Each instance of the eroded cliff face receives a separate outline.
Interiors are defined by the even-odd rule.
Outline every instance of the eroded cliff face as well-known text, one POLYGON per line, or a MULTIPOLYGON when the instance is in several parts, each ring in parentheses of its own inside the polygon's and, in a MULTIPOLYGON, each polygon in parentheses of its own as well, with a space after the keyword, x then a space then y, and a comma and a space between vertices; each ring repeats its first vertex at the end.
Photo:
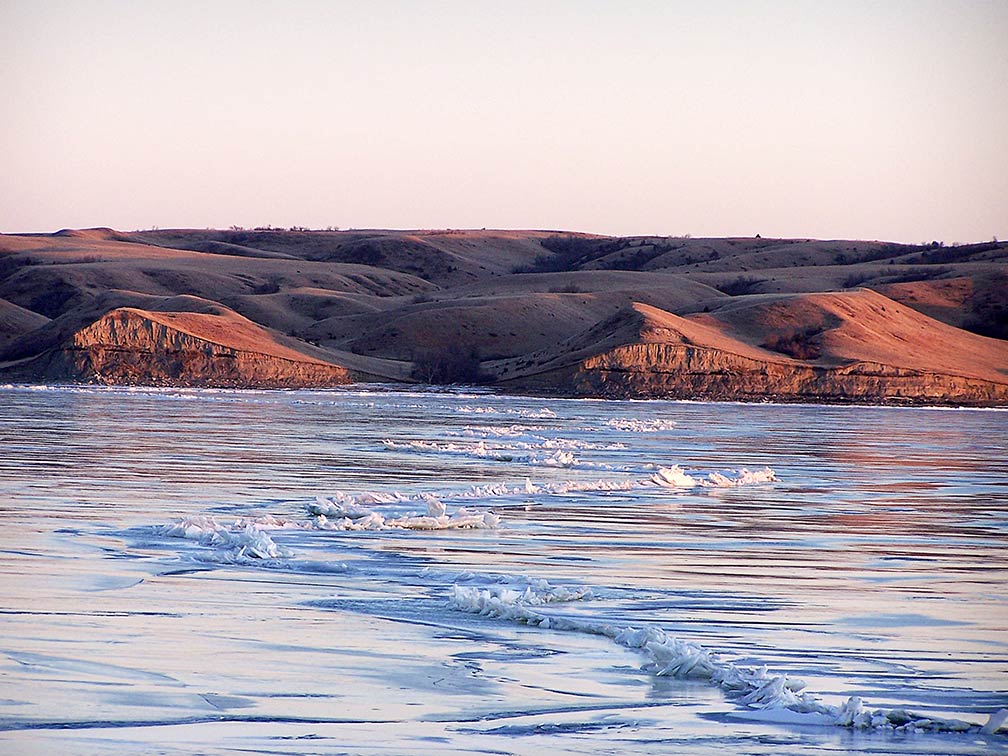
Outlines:
POLYGON ((506 382, 509 388, 537 393, 614 398, 668 398, 743 401, 769 401, 888 402, 894 403, 983 405, 1008 404, 1008 383, 998 383, 972 378, 901 368, 868 362, 858 362, 836 367, 822 367, 794 361, 759 360, 718 349, 682 344, 637 343, 617 347, 569 366, 506 382))
MULTIPOLYGON (((225 331, 217 321, 200 320, 217 316, 184 315, 189 331, 173 327, 167 320, 171 314, 156 314, 124 308, 109 313, 94 323, 75 333, 69 344, 42 356, 41 372, 50 380, 95 382, 107 384, 279 388, 321 387, 345 384, 357 379, 356 375, 344 367, 299 355, 292 349, 267 342, 259 349, 249 346, 250 329, 237 340, 241 346, 218 343, 190 331, 204 327, 213 334, 225 331)), ((265 333, 256 328, 252 336, 265 333)))
MULTIPOLYGON (((670 398, 755 401, 804 401, 927 404, 1008 405, 1008 359, 1000 359, 1005 349, 975 336, 951 342, 987 360, 950 362, 950 345, 942 346, 943 333, 916 323, 931 340, 917 337, 916 356, 928 342, 938 351, 933 357, 899 365, 903 353, 891 349, 894 365, 848 338, 840 344, 853 354, 830 353, 813 360, 801 359, 743 341, 705 321, 689 320, 648 306, 636 305, 587 329, 581 336, 559 344, 507 380, 503 369, 496 373, 500 389, 540 394, 621 398, 670 398)), ((9 379, 137 385, 281 388, 325 387, 378 378, 336 362, 339 353, 318 352, 309 345, 278 335, 222 306, 206 311, 162 312, 125 307, 111 311, 73 334, 63 345, 3 373, 9 379)), ((836 341, 851 329, 842 323, 821 336, 836 341)), ((864 318, 849 321, 863 325, 864 318)))

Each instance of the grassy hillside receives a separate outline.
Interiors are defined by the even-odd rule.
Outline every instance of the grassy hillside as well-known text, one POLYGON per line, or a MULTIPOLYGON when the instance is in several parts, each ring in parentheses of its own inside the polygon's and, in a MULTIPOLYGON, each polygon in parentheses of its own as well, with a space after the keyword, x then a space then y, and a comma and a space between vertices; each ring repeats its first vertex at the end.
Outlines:
MULTIPOLYGON (((166 322, 152 313, 229 313, 227 322, 251 324, 231 339, 242 354, 276 355, 281 345, 309 362, 326 362, 355 374, 394 380, 483 380, 508 382, 578 353, 601 352, 600 329, 641 305, 685 319, 772 356, 814 365, 843 365, 867 360, 906 369, 1008 382, 1008 244, 996 242, 948 247, 937 243, 906 245, 880 242, 742 238, 607 237, 546 231, 448 231, 166 230, 124 233, 106 228, 37 235, 0 235, 0 370, 15 378, 44 380, 53 355, 75 349, 74 336, 116 309, 131 308, 144 323, 166 322), (870 307, 862 296, 842 294, 871 289, 870 307), (827 293, 842 295, 832 300, 806 296, 827 293)), ((135 366, 144 362, 134 354, 131 380, 143 381, 135 366)))

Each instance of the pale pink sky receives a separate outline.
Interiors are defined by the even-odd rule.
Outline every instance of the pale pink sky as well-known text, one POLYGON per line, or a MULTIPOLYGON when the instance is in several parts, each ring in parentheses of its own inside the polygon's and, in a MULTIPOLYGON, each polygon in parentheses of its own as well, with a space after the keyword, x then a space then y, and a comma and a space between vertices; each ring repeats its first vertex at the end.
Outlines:
POLYGON ((560 2, 47 2, 0 0, 0 232, 39 231, 98 225, 120 228, 280 225, 410 228, 550 228, 621 234, 744 235, 962 241, 1008 238, 1008 2, 560 2))

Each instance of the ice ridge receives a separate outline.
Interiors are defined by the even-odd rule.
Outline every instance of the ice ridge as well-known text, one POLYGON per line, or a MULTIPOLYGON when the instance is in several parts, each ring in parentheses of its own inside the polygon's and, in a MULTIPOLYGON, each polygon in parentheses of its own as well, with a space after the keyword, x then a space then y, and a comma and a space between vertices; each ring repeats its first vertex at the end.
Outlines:
POLYGON ((654 433, 673 430, 676 424, 674 421, 660 418, 652 419, 622 418, 613 418, 606 421, 605 425, 617 431, 635 433, 654 433))
POLYGON ((734 477, 717 472, 712 472, 704 478, 700 478, 687 474, 678 464, 668 468, 661 467, 649 480, 654 484, 662 487, 673 488, 691 488, 695 487, 718 488, 726 488, 780 481, 775 472, 769 467, 756 471, 750 471, 745 468, 739 469, 734 477))
POLYGON ((311 516, 323 515, 329 520, 362 520, 375 511, 369 507, 375 504, 394 504, 427 503, 430 498, 467 501, 536 495, 560 495, 581 492, 625 491, 658 487, 687 489, 692 488, 719 488, 770 483, 780 481, 774 471, 768 467, 760 471, 752 472, 742 467, 734 476, 713 472, 704 477, 688 474, 678 464, 668 468, 660 467, 650 478, 603 478, 585 481, 566 481, 535 483, 528 477, 522 485, 499 483, 471 486, 466 489, 418 494, 405 494, 398 492, 370 492, 353 495, 337 491, 329 498, 317 497, 315 502, 307 506, 311 516))
POLYGON ((301 527, 295 523, 266 515, 260 518, 238 518, 229 523, 221 523, 215 517, 201 516, 187 517, 175 523, 157 528, 161 535, 195 541, 202 545, 214 547, 218 552, 213 561, 232 563, 243 563, 249 561, 292 557, 292 552, 278 545, 269 533, 269 529, 294 528, 301 527))
POLYGON ((577 595, 581 598, 591 598, 589 589, 559 589, 550 585, 538 586, 533 583, 520 592, 509 588, 464 586, 454 584, 448 601, 453 609, 486 617, 504 619, 546 629, 604 636, 621 646, 639 651, 649 658, 644 668, 656 675, 706 681, 722 689, 729 698, 750 709, 787 711, 800 715, 809 723, 820 723, 859 729, 907 732, 998 732, 1008 720, 1008 710, 997 711, 984 726, 955 719, 946 719, 917 714, 903 709, 869 709, 859 697, 853 696, 840 706, 827 705, 805 689, 805 684, 784 674, 774 674, 765 667, 754 668, 719 659, 716 654, 698 644, 673 637, 658 627, 620 627, 588 619, 545 613, 541 607, 552 602, 552 595, 577 595))
POLYGON ((402 529, 409 530, 492 529, 499 527, 501 517, 489 511, 472 512, 461 506, 449 515, 445 504, 439 499, 431 495, 422 495, 427 507, 426 514, 409 513, 398 517, 388 517, 362 505, 360 498, 337 491, 332 498, 316 497, 315 501, 307 505, 308 512, 313 518, 314 524, 318 529, 352 531, 402 529))
POLYGON ((383 439, 381 443, 387 450, 431 454, 439 454, 497 461, 527 464, 533 466, 576 468, 591 468, 607 470, 621 470, 609 464, 584 461, 576 457, 572 450, 601 448, 610 449, 621 448, 615 445, 600 446, 585 442, 568 441, 560 439, 546 439, 536 442, 518 442, 489 444, 482 439, 474 443, 442 442, 422 440, 397 441, 392 439, 383 439))

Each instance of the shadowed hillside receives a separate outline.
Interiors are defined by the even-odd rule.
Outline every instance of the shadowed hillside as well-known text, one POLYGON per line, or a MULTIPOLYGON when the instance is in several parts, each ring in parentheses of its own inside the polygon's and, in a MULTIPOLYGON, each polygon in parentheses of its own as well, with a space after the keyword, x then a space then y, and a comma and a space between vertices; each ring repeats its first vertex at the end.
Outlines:
POLYGON ((360 380, 487 382, 509 390, 581 395, 992 404, 1008 401, 1008 245, 994 242, 950 247, 853 241, 615 237, 536 231, 441 231, 171 230, 128 233, 90 228, 49 235, 0 235, 0 372, 7 380, 278 387, 329 385, 360 380))

